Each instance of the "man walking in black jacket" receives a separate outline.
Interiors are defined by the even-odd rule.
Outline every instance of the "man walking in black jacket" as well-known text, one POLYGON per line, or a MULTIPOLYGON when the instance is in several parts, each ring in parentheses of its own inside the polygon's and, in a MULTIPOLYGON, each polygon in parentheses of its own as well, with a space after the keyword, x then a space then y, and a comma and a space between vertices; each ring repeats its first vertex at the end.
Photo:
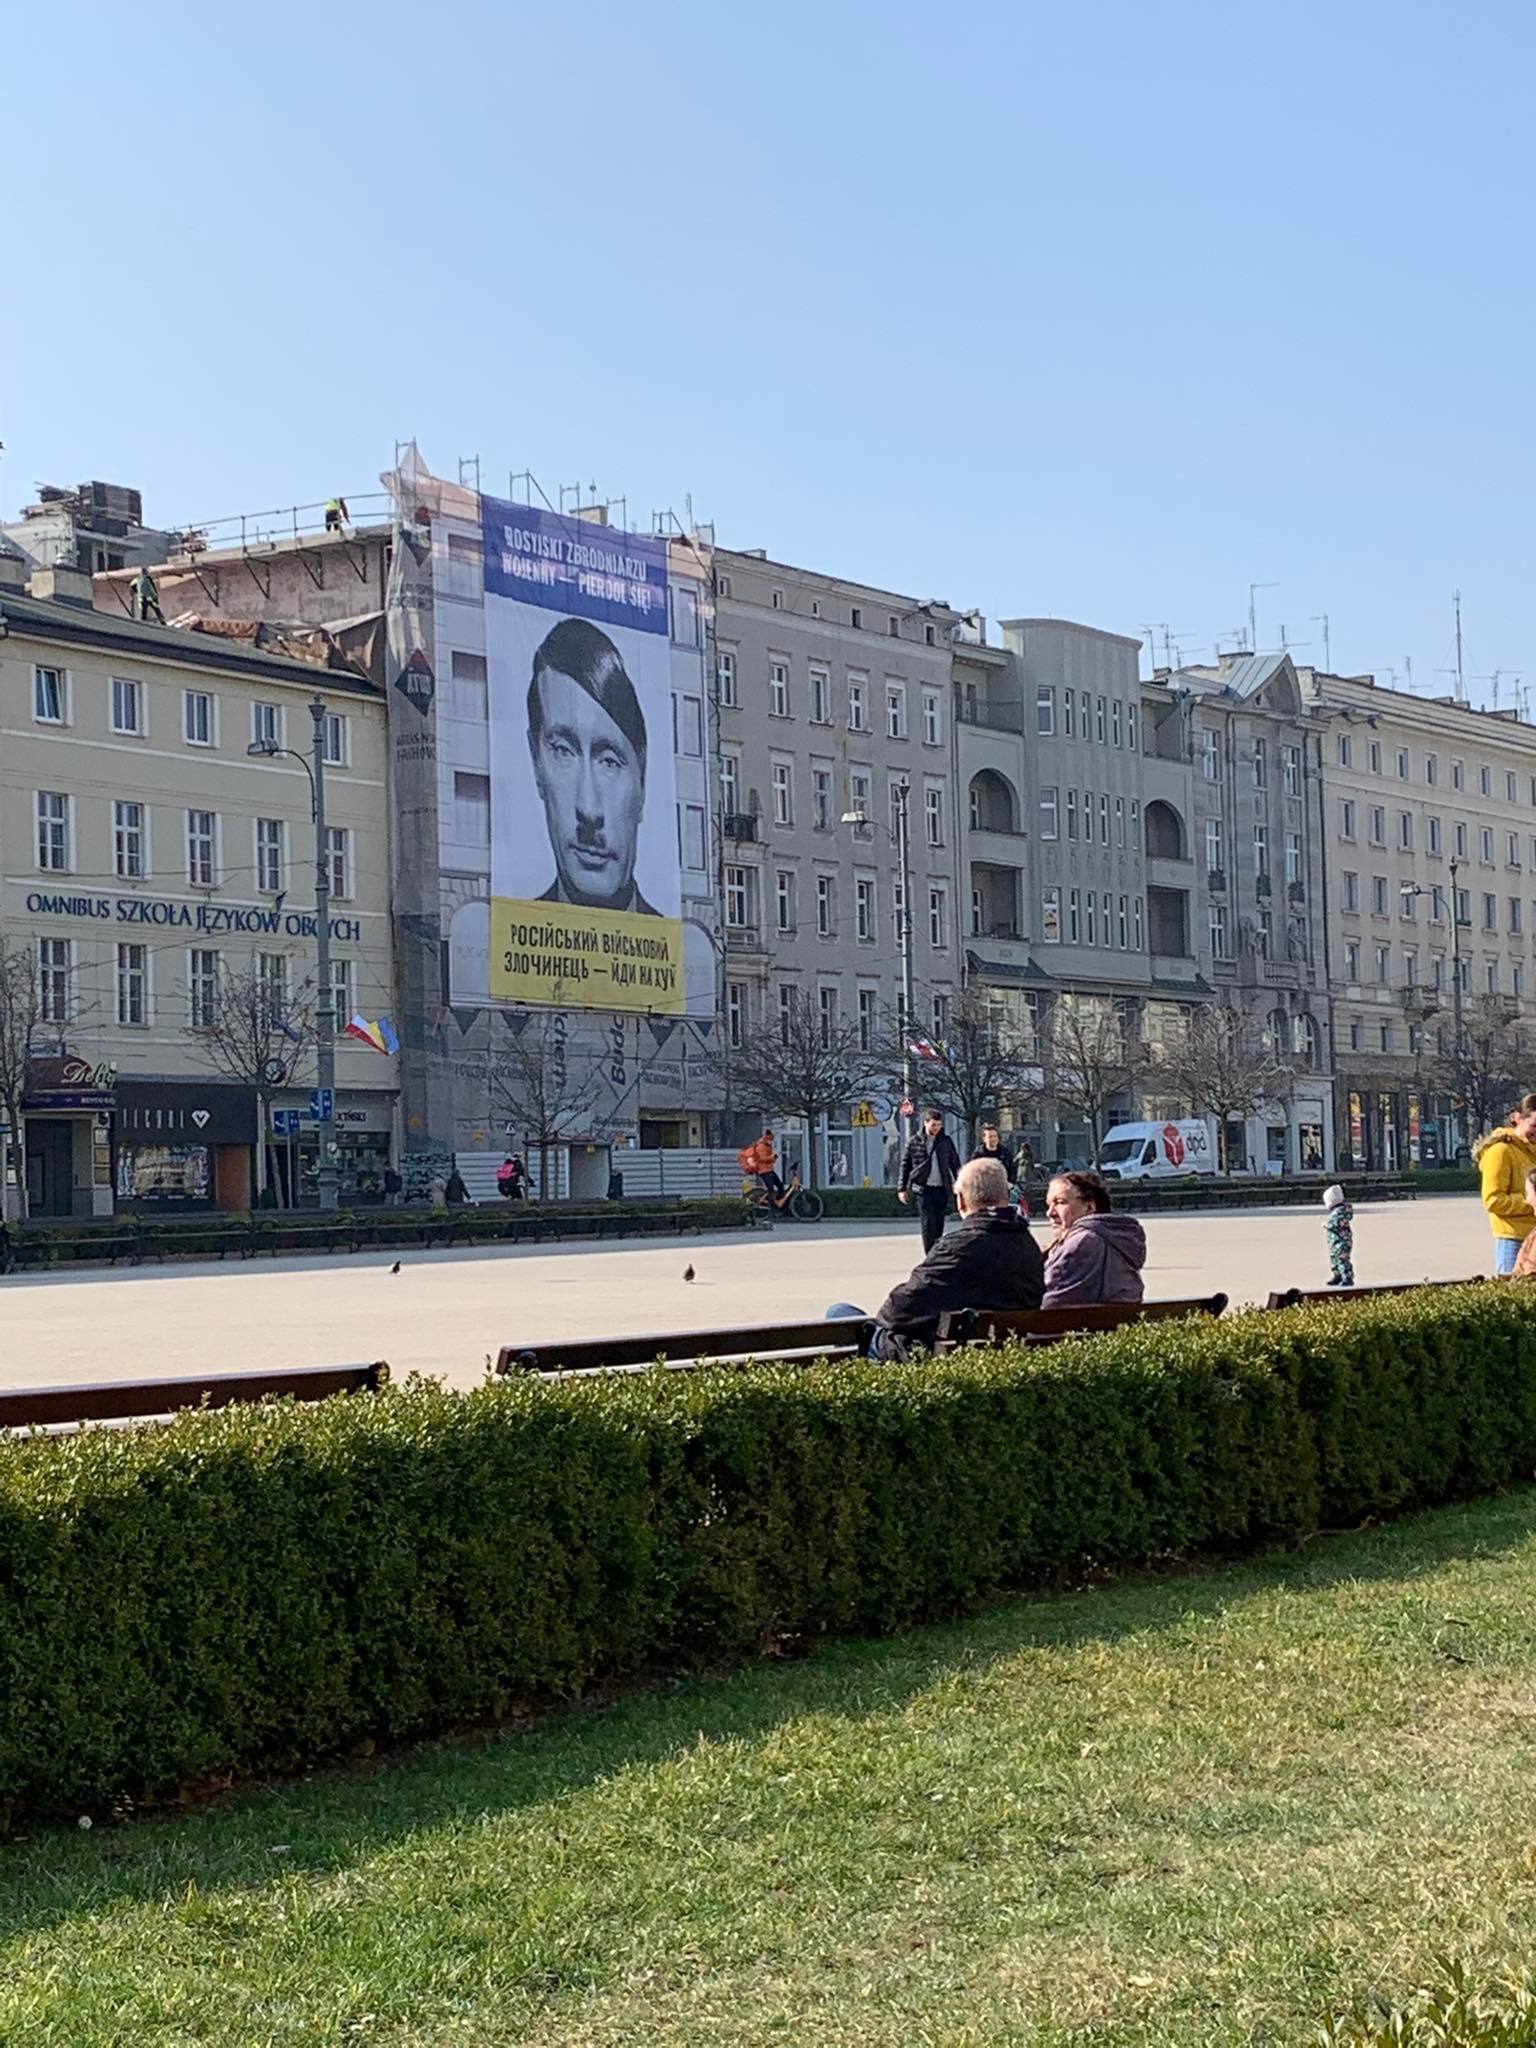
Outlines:
POLYGON ((919 1203, 924 1254, 931 1250, 943 1233, 950 1202, 961 1165, 955 1144, 944 1128, 943 1114, 934 1106, 925 1111, 922 1130, 913 1136, 905 1152, 898 1188, 898 1199, 906 1206, 915 1193, 919 1203))

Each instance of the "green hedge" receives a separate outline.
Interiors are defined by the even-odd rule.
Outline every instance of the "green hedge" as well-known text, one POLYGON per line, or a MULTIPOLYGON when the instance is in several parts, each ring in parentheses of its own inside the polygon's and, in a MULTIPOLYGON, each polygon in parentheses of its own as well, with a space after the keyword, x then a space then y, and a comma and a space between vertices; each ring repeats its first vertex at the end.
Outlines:
POLYGON ((884 1631, 1064 1569, 1206 1547, 1237 1548, 1496 1487, 1536 1464, 1536 1317, 1525 1289, 1483 1286, 1235 1318, 1147 1326, 1040 1351, 976 1351, 906 1368, 848 1366, 492 1385, 462 1397, 421 1382, 371 1396, 190 1414, 164 1427, 0 1443, 0 1806, 7 1814, 154 1796, 214 1774, 278 1766, 571 1695, 602 1677, 742 1656, 783 1635, 884 1631))

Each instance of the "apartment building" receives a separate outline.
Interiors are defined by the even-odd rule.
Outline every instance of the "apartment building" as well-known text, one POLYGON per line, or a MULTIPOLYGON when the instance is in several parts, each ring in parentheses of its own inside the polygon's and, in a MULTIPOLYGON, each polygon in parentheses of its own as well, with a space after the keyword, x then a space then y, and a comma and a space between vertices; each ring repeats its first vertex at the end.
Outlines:
MULTIPOLYGON (((725 1030, 735 1044, 801 995, 827 1020, 854 1024, 867 1047, 889 1042, 899 1003, 902 876, 895 851, 904 808, 910 852, 915 1010, 926 1023, 941 1030, 946 1006, 963 977, 970 908, 960 882, 965 820, 957 808, 950 608, 771 559, 763 553, 718 549, 714 558, 714 663, 719 755, 725 1030), (855 813, 869 821, 862 827, 843 822, 855 813)), ((891 1132, 864 1131, 834 1117, 825 1142, 855 1179, 881 1179, 891 1132)))
MULTIPOLYGON (((34 1214, 104 1215, 116 1207, 247 1208, 269 1178, 286 1198, 312 1191, 318 1164, 313 1123, 274 1145, 267 1110, 307 1111, 314 1053, 306 1044, 293 1071, 263 1090, 223 1075, 207 1053, 208 1023, 226 973, 253 968, 273 990, 275 1010, 297 1009, 313 976, 315 851, 307 767, 290 756, 251 758, 247 747, 262 741, 307 754, 312 744, 311 700, 322 700, 334 1003, 343 1023, 359 1010, 373 1020, 393 1007, 388 889, 387 752, 383 696, 367 679, 196 633, 111 618, 93 610, 90 576, 64 565, 33 573, 12 556, 0 561, 0 946, 34 953, 48 1046, 31 1062, 24 1159, 8 1146, 7 1205, 14 1211, 23 1176, 34 1214)), ((336 1106, 343 1200, 377 1192, 394 1148, 395 1085, 392 1059, 346 1037, 338 1041, 336 1106)))
POLYGON ((1320 724, 1330 972, 1333 994, 1337 1133, 1341 1162, 1387 1170, 1452 1158, 1464 1134, 1438 1065, 1454 1027, 1453 979, 1459 974, 1464 1004, 1491 997, 1516 1020, 1531 1000, 1536 938, 1536 730, 1513 714, 1479 710, 1446 698, 1428 700, 1380 686, 1369 675, 1349 678, 1300 669, 1303 690, 1320 724))

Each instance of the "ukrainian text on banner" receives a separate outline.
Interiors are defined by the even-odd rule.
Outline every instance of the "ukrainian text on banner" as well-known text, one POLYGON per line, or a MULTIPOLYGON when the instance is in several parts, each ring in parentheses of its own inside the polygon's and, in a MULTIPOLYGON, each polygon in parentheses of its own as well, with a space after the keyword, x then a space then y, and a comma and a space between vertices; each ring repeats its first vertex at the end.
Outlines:
POLYGON ((672 743, 666 542, 491 498, 482 499, 491 822, 490 993, 499 1000, 681 1014, 684 1009, 680 872, 672 743))

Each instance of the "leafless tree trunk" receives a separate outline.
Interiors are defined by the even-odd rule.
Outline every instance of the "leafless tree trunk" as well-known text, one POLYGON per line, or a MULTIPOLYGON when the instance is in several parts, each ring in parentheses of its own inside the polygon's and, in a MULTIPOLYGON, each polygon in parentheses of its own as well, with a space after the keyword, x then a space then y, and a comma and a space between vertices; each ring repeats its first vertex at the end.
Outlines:
POLYGON ((766 1117, 794 1116, 804 1120, 808 1150, 806 1179, 816 1181, 815 1141, 818 1119, 849 1103, 861 1090, 883 1076, 886 1060, 861 1046, 858 1025, 839 1016, 824 1017, 819 1007, 803 991, 795 990, 786 1009, 756 1025, 736 1048, 727 1048, 734 1099, 744 1107, 754 1107, 766 1117))
MULTIPOLYGON (((907 1039, 914 1060, 915 1087, 965 1125, 974 1146, 980 1121, 1004 1108, 1022 1109, 1043 1093, 1042 1050, 1031 1030, 1021 1028, 1009 1018, 1006 1008, 979 986, 964 988, 950 1000, 942 1030, 931 1020, 931 1005, 924 1005, 907 1039)), ((899 1070, 903 1049, 899 1028, 885 1050, 887 1059, 899 1070)))
POLYGON ((490 1083, 492 1117, 511 1125, 523 1148, 539 1158, 538 1197, 546 1201, 551 1195, 551 1159, 560 1145, 580 1134, 579 1126, 589 1114, 599 1092, 601 1077, 595 1061, 587 1054, 578 1065, 570 1052, 568 1014, 559 1009, 511 1015, 503 1019, 493 1047, 490 1083))
POLYGON ((1219 1155, 1224 1172, 1232 1171, 1227 1142, 1228 1121, 1246 1117, 1271 1102, 1283 1100, 1291 1090, 1293 1071, 1250 1017, 1233 1004, 1211 1004, 1190 1009, 1175 1044, 1157 1061, 1157 1069, 1193 1113, 1208 1113, 1217 1119, 1219 1155))
POLYGON ((315 990, 307 980, 294 990, 272 983, 253 959, 246 967, 221 969, 202 1020, 191 1028, 192 1045, 202 1062, 223 1077, 255 1091, 257 1108, 257 1197, 267 1188, 268 1099, 273 1091, 292 1085, 301 1058, 312 1034, 315 990))
POLYGON ((1092 1162, 1098 1164, 1107 1115, 1114 1100, 1132 1090, 1145 1064, 1145 1052, 1137 1037, 1131 1007, 1110 998, 1067 995, 1057 999, 1049 1025, 1050 1087, 1057 1101, 1077 1111, 1089 1125, 1092 1162))
POLYGON ((1466 997, 1463 1007, 1460 1046, 1451 1032, 1448 1050, 1434 1059, 1430 1070, 1434 1087, 1464 1102, 1471 1133, 1484 1133, 1496 1127, 1523 1091, 1528 1046, 1518 1024, 1519 1009, 1513 998, 1492 995, 1466 997))

